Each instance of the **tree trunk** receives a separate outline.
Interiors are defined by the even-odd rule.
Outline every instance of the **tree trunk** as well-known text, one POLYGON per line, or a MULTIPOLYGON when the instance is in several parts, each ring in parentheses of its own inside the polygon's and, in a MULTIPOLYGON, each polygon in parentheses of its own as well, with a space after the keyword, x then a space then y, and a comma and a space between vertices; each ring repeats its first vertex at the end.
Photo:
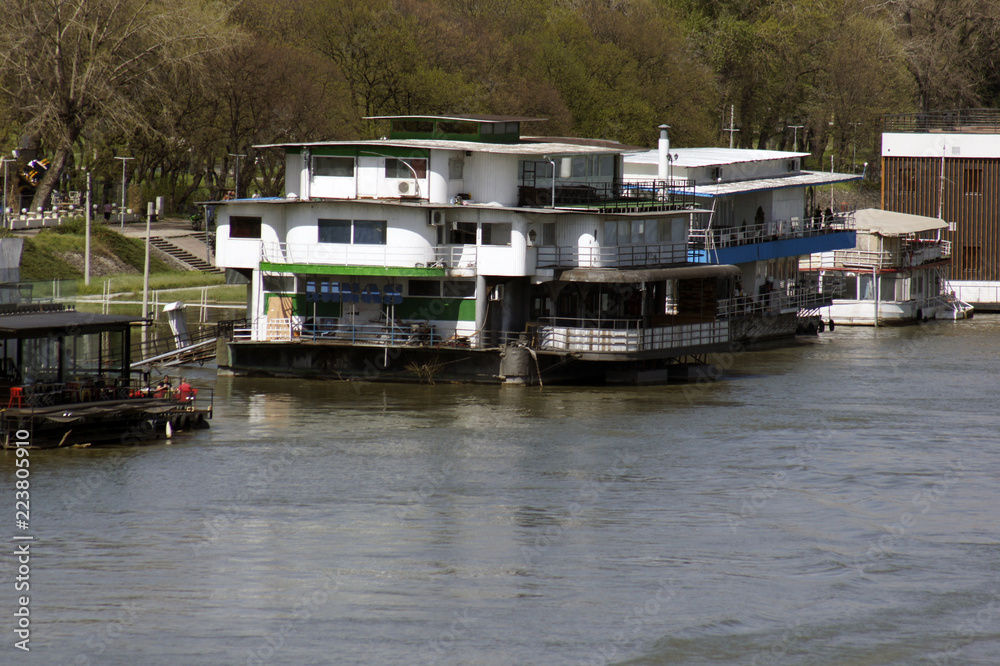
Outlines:
POLYGON ((60 146, 56 151, 55 155, 45 175, 40 182, 37 188, 31 204, 31 211, 48 208, 52 192, 56 189, 68 162, 71 151, 69 146, 60 146))

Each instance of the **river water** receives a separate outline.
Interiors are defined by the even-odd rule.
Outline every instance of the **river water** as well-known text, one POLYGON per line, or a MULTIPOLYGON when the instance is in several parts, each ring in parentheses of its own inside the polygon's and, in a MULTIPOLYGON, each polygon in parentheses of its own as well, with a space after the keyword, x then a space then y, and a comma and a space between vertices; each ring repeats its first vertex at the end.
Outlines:
MULTIPOLYGON (((3 636, 0 661, 81 664, 995 664, 1000 656, 1000 416, 1000 317, 982 315, 971 321, 879 330, 839 328, 816 339, 717 359, 726 368, 722 381, 686 386, 615 388, 411 386, 219 377, 209 368, 190 370, 195 386, 216 386, 216 414, 212 429, 133 448, 31 452, 31 656, 14 649, 15 561, 7 555, 0 564, 3 636)), ((14 456, 6 452, 0 477, 13 535, 14 456)))

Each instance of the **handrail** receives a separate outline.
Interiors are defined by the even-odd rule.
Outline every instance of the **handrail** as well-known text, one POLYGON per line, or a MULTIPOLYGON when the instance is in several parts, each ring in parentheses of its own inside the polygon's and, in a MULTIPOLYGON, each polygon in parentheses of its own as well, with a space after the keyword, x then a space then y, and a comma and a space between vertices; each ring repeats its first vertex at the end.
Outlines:
POLYGON ((475 268, 477 260, 477 245, 453 245, 404 248, 381 245, 354 245, 323 243, 262 242, 260 246, 260 260, 267 263, 286 264, 335 264, 392 267, 433 268, 475 268))
POLYGON ((774 220, 760 224, 723 227, 692 226, 689 235, 689 244, 693 250, 704 250, 710 245, 714 248, 732 247, 784 239, 810 237, 855 230, 855 223, 853 212, 801 219, 797 218, 774 220))

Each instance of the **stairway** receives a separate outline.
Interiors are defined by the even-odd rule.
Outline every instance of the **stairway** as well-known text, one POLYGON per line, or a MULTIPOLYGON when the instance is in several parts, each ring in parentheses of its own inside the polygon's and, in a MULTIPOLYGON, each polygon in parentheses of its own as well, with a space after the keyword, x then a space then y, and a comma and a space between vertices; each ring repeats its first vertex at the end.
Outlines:
POLYGON ((158 249, 168 254, 194 270, 199 270, 205 272, 221 274, 223 270, 211 265, 208 262, 173 244, 164 238, 155 236, 150 238, 150 243, 158 249))

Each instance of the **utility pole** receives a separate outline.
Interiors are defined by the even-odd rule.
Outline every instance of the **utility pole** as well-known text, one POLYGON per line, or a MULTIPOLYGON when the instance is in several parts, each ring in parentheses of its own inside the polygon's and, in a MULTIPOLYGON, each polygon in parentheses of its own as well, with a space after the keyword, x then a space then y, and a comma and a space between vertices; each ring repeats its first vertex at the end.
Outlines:
POLYGON ((741 130, 734 127, 734 105, 731 105, 731 113, 730 124, 729 128, 723 130, 730 134, 729 148, 732 149, 734 148, 734 137, 735 133, 741 130))
POLYGON ((116 156, 114 159, 122 160, 123 167, 122 176, 122 200, 120 211, 120 229, 121 233, 124 233, 124 222, 126 193, 126 169, 127 161, 136 158, 132 157, 122 157, 116 156))
POLYGON ((3 163, 4 167, 4 176, 3 209, 2 214, 3 228, 7 228, 8 222, 8 171, 7 164, 11 161, 16 161, 5 156, 0 159, 3 163))
POLYGON ((234 154, 230 153, 229 156, 235 157, 236 161, 235 180, 234 195, 234 199, 239 199, 239 178, 240 172, 239 165, 239 161, 241 157, 246 157, 246 154, 234 154))
POLYGON ((91 281, 91 268, 90 264, 91 244, 91 171, 86 171, 86 193, 85 234, 85 285, 90 285, 91 281))

